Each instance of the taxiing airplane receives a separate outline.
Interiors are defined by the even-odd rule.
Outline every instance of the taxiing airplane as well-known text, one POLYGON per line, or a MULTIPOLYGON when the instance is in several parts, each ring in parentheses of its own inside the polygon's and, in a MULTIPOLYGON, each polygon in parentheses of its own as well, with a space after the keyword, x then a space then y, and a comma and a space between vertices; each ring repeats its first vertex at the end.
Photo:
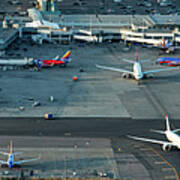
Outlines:
POLYGON ((40 59, 36 59, 34 60, 34 64, 38 66, 40 68, 46 67, 59 66, 63 66, 65 67, 70 61, 71 63, 70 54, 71 56, 71 51, 67 51, 63 56, 64 57, 59 58, 59 56, 58 56, 53 59, 45 60, 47 59, 42 59, 42 60, 40 59))
POLYGON ((163 71, 167 71, 171 70, 178 69, 177 67, 173 68, 165 68, 157 69, 153 70, 143 71, 142 70, 141 62, 144 62, 138 60, 138 55, 136 51, 136 61, 124 60, 126 61, 133 64, 133 71, 131 71, 123 69, 111 67, 104 66, 98 65, 95 66, 98 68, 99 68, 107 70, 115 71, 123 73, 122 76, 124 78, 132 78, 138 81, 138 83, 141 79, 146 78, 151 78, 153 77, 153 73, 157 73, 163 71))
POLYGON ((160 57, 162 58, 158 58, 156 62, 158 64, 165 65, 163 64, 170 66, 180 66, 180 58, 170 57, 160 57))
POLYGON ((41 159, 39 158, 30 159, 15 161, 14 158, 15 160, 14 156, 17 155, 22 154, 22 152, 13 152, 13 148, 12 141, 10 141, 9 149, 9 153, 4 152, 0 152, 0 154, 7 155, 8 157, 7 161, 1 160, 0 161, 1 166, 3 167, 7 167, 11 168, 16 167, 20 167, 23 163, 35 161, 41 159))
POLYGON ((145 138, 134 136, 128 135, 127 137, 131 138, 131 139, 147 142, 158 144, 162 145, 162 150, 164 151, 171 150, 172 147, 177 147, 175 148, 180 149, 180 137, 176 132, 180 131, 180 129, 172 130, 171 130, 169 122, 168 115, 165 115, 166 125, 166 129, 165 131, 155 130, 151 130, 152 132, 161 133, 159 134, 164 134, 166 137, 168 141, 164 141, 152 139, 145 138))

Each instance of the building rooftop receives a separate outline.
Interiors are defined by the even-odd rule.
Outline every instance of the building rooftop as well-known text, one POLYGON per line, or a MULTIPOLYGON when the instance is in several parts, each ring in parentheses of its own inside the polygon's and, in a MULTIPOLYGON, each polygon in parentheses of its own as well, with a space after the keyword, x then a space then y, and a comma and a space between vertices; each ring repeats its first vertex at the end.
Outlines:
POLYGON ((180 25, 180 16, 178 15, 151 15, 151 18, 157 26, 157 24, 160 25, 172 24, 175 25, 180 25))
MULTIPOLYGON (((132 14, 139 14, 144 15, 156 13, 165 14, 171 14, 180 13, 179 11, 180 7, 180 1, 178 0, 173 0, 173 2, 171 6, 160 6, 157 2, 156 0, 150 0, 150 4, 146 5, 147 3, 143 0, 141 2, 141 4, 136 1, 128 0, 122 0, 122 3, 116 2, 112 0, 111 1, 105 0, 90 0, 92 1, 86 0, 79 1, 75 0, 63 0, 59 1, 57 0, 56 3, 56 10, 61 11, 63 15, 64 14, 125 14, 123 15, 132 14)), ((4 0, 3 3, 0 3, 0 14, 8 13, 11 14, 20 14, 20 12, 26 12, 28 8, 32 8, 36 6, 36 0, 17 0, 15 4, 13 0, 4 0)))
POLYGON ((6 29, 0 28, 0 44, 4 43, 6 41, 12 36, 16 33, 17 33, 17 30, 15 29, 8 29, 10 28, 6 29))

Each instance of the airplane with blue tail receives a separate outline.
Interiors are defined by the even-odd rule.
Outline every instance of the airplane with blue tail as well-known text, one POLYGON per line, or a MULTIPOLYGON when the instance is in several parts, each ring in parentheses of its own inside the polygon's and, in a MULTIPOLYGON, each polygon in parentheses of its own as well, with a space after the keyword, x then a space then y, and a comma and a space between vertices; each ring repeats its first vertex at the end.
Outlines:
POLYGON ((21 167, 22 164, 25 163, 35 161, 41 159, 39 158, 28 159, 15 161, 15 157, 13 156, 18 155, 19 155, 23 153, 24 152, 14 152, 13 149, 13 145, 11 140, 10 142, 9 149, 9 153, 0 151, 0 154, 5 155, 9 156, 8 157, 7 161, 1 160, 0 161, 1 167, 6 167, 10 168, 21 167))

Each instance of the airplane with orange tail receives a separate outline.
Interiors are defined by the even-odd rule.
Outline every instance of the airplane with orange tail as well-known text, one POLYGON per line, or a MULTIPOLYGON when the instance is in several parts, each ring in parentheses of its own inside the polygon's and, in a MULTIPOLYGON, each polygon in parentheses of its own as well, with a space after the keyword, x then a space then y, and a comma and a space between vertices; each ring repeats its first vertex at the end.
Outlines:
POLYGON ((72 62, 71 61, 70 57, 71 53, 71 51, 67 51, 63 56, 64 57, 59 58, 59 56, 56 56, 56 57, 52 59, 47 59, 49 60, 45 59, 35 59, 34 61, 34 65, 35 65, 40 68, 48 67, 59 66, 66 67, 68 63, 72 62))
POLYGON ((21 164, 28 162, 30 162, 35 161, 41 159, 39 158, 30 159, 15 161, 15 160, 14 156, 17 155, 24 153, 22 152, 14 152, 13 149, 13 145, 11 140, 10 142, 9 149, 9 153, 0 151, 0 154, 7 155, 8 157, 7 161, 1 160, 0 161, 1 166, 3 167, 7 167, 11 168, 16 167, 21 167, 21 164))

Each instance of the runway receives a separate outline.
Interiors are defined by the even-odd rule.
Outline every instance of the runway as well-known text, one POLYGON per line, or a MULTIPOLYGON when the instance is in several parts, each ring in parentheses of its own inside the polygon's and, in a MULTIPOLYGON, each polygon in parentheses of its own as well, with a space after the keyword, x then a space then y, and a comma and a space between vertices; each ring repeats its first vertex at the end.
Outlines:
MULTIPOLYGON (((32 136, 64 136, 70 133, 70 136, 89 137, 120 137, 129 133, 142 134, 147 130, 153 128, 163 129, 164 125, 163 123, 163 119, 142 119, 120 118, 84 118, 58 118, 54 120, 49 120, 34 118, 1 118, 0 121, 1 126, 0 127, 0 135, 9 135, 32 136)), ((173 122, 175 122, 178 124, 177 120, 173 122)))
MULTIPOLYGON (((100 147, 105 147, 105 145, 100 145, 101 139, 103 143, 105 141, 102 139, 109 139, 114 152, 117 159, 123 159, 122 154, 116 154, 119 147, 123 153, 129 153, 135 155, 136 158, 147 167, 154 167, 147 170, 151 173, 151 179, 158 177, 154 175, 157 173, 156 165, 162 170, 164 168, 168 168, 174 178, 174 179, 178 179, 174 174, 172 167, 176 169, 177 172, 180 172, 179 151, 175 150, 175 149, 170 152, 162 152, 160 145, 154 145, 133 140, 126 137, 127 134, 135 135, 143 137, 155 138, 156 139, 165 140, 164 136, 148 131, 151 129, 158 129, 162 130, 165 129, 165 119, 142 119, 120 118, 59 118, 55 120, 49 120, 30 118, 1 118, 0 121, 1 126, 0 129, 1 143, 1 147, 6 147, 9 140, 13 140, 15 142, 16 148, 35 148, 39 153, 40 149, 38 148, 65 148, 72 147, 72 144, 78 144, 78 146, 83 148, 85 143, 87 140, 84 141, 84 144, 80 139, 74 140, 77 138, 95 138, 99 139, 97 145, 93 146, 97 149, 100 147), (62 140, 63 136, 65 139, 71 138, 75 138, 72 143, 67 144, 66 140, 62 140), (160 157, 160 155, 172 165, 170 168, 166 161, 163 161, 160 157), (160 162, 164 164, 160 165, 156 164, 152 166, 152 164, 160 162), (158 153, 158 155, 154 153, 158 153)), ((175 127, 178 128, 179 121, 170 119, 171 123, 171 127, 175 127)), ((161 173, 167 173, 166 171, 161 173)), ((121 167, 121 163, 119 166, 121 167)))

